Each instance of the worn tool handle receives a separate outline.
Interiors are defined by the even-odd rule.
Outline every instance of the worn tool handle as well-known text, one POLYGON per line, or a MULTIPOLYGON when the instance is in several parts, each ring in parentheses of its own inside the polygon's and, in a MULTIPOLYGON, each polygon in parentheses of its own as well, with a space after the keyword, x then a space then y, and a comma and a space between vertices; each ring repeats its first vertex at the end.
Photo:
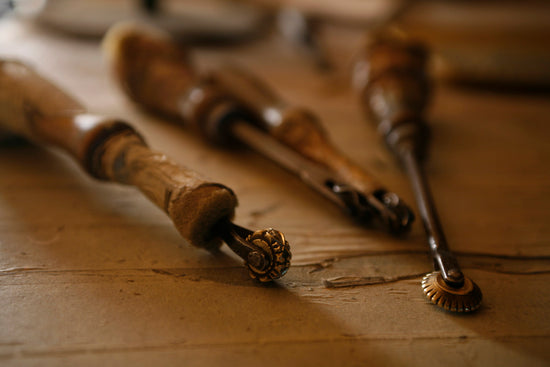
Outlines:
POLYGON ((355 67, 353 80, 355 87, 359 89, 361 104, 376 124, 379 131, 392 151, 400 157, 402 149, 411 149, 417 158, 421 158, 425 153, 428 129, 423 116, 430 97, 430 85, 427 73, 427 51, 424 45, 389 32, 377 36, 373 42, 367 48, 365 54, 358 62, 355 67))
POLYGON ((140 26, 133 26, 125 24, 109 31, 105 39, 105 48, 113 66, 115 76, 130 97, 140 105, 167 115, 179 116, 185 123, 196 126, 206 137, 215 142, 224 142, 230 139, 230 126, 224 123, 241 116, 248 120, 254 120, 256 124, 282 143, 314 162, 338 173, 342 178, 367 194, 381 189, 381 185, 370 175, 335 148, 316 117, 306 109, 288 106, 265 85, 255 77, 235 67, 220 68, 198 79, 190 66, 185 50, 167 37, 140 26))
POLYGON ((121 23, 112 27, 105 36, 103 42, 103 50, 110 64, 114 77, 127 95, 139 106, 157 114, 169 117, 196 128, 211 141, 224 143, 228 141, 224 128, 224 113, 234 110, 230 96, 215 85, 197 75, 191 64, 190 59, 185 48, 178 45, 166 34, 157 29, 134 23, 121 23))
POLYGON ((180 100, 197 81, 197 77, 191 65, 189 56, 183 47, 175 47, 168 35, 156 29, 130 23, 120 23, 110 29, 103 40, 103 51, 107 57, 114 76, 129 97, 139 105, 153 112, 176 118, 180 116, 180 100))
POLYGON ((212 228, 222 220, 232 217, 237 204, 236 197, 230 189, 220 184, 207 182, 196 173, 173 162, 163 154, 150 149, 136 130, 123 121, 88 114, 82 105, 23 63, 9 60, 0 60, 0 128, 35 142, 58 147, 72 155, 89 174, 97 178, 136 186, 151 200, 170 216, 180 233, 194 245, 210 249, 219 246, 221 242, 212 228))

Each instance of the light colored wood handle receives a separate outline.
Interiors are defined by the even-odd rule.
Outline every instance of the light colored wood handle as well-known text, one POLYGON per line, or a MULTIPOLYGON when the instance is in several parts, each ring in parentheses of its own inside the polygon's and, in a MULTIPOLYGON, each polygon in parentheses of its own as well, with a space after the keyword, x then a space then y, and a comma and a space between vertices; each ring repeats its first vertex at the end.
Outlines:
MULTIPOLYGON (((84 108, 75 100, 46 80, 40 77, 28 66, 20 62, 12 60, 0 60, 0 110, 1 128, 9 132, 31 140, 57 144, 69 151, 80 161, 81 153, 78 149, 84 131, 79 131, 79 123, 71 120, 77 115, 85 112, 84 108), (62 136, 57 133, 60 127, 63 131, 62 136), (50 119, 52 123, 43 123, 45 119, 50 119)), ((86 129, 82 125, 80 129, 86 129)))
POLYGON ((220 221, 232 218, 237 201, 233 192, 223 185, 206 181, 196 173, 173 162, 163 154, 150 149, 139 134, 129 125, 122 121, 89 114, 78 102, 24 64, 16 61, 0 61, 0 128, 38 143, 55 146, 70 154, 94 177, 135 186, 170 216, 180 233, 192 244, 210 249, 218 246, 222 243, 213 229, 220 221))
POLYGON ((222 242, 213 228, 224 219, 232 219, 234 215, 234 209, 237 205, 237 199, 232 190, 223 185, 206 181, 197 173, 175 163, 162 153, 154 151, 147 147, 139 136, 130 132, 124 132, 115 135, 108 139, 102 152, 99 165, 102 169, 102 175, 114 181, 133 185, 139 188, 147 197, 168 214, 181 234, 193 244, 203 248, 212 249, 217 248, 222 242))

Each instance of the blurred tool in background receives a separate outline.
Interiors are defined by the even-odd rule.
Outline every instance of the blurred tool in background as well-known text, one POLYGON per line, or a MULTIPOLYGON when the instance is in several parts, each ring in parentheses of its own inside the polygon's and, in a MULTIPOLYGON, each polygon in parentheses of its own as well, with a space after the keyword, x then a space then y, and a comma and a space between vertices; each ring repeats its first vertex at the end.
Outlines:
MULTIPOLYGON (((310 33, 313 29, 322 30, 321 24, 333 24, 341 27, 360 28, 368 32, 378 29, 385 25, 399 25, 407 34, 424 41, 433 52, 434 68, 435 76, 448 81, 486 86, 550 87, 550 49, 549 45, 550 33, 550 2, 541 0, 511 1, 493 1, 489 0, 471 1, 394 0, 382 1, 343 0, 336 2, 328 0, 293 0, 283 2, 302 14, 305 19, 315 19, 314 27, 310 27, 310 33)), ((263 0, 262 2, 272 3, 276 0, 263 0)), ((315 44, 322 45, 318 38, 315 44)))
POLYGON ((257 0, 253 1, 239 0, 0 0, 0 15, 12 10, 17 14, 32 16, 36 22, 77 36, 101 37, 111 25, 122 20, 144 22, 164 30, 177 39, 192 42, 234 43, 257 39, 275 29, 292 45, 296 46, 322 71, 330 70, 334 63, 324 46, 323 31, 326 25, 368 31, 390 24, 398 24, 408 33, 422 39, 434 51, 436 77, 454 81, 480 84, 546 87, 550 86, 550 48, 550 3, 542 0, 510 1, 499 1, 365 0, 257 0))
POLYGON ((333 61, 328 54, 323 41, 323 26, 329 24, 341 27, 361 29, 365 31, 377 28, 389 23, 407 9, 412 2, 403 0, 349 0, 336 2, 320 0, 320 1, 295 0, 280 2, 275 11, 277 15, 277 28, 284 38, 301 53, 312 60, 314 65, 321 71, 329 71, 334 68, 333 61))
POLYGON ((5 0, 0 8, 9 9, 22 16, 30 17, 39 24, 76 36, 101 38, 108 28, 119 21, 128 20, 138 21, 150 24, 169 32, 176 38, 190 42, 205 42, 228 43, 251 39, 262 33, 265 29, 267 13, 261 8, 244 2, 219 0, 117 0, 5 0))

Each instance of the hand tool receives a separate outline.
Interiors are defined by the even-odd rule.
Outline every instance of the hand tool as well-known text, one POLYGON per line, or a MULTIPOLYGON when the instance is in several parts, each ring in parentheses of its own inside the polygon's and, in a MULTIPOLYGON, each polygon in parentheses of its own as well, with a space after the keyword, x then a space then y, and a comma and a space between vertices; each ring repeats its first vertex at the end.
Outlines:
POLYGON ((189 64, 187 50, 178 46, 167 36, 157 31, 133 24, 123 24, 111 29, 104 40, 104 45, 116 77, 129 97, 139 105, 149 110, 163 115, 175 117, 198 128, 207 139, 216 143, 240 142, 254 149, 299 176, 305 183, 342 208, 362 223, 377 223, 393 234, 400 234, 408 230, 414 217, 411 211, 396 194, 387 191, 371 176, 336 149, 314 115, 306 109, 288 106, 256 78, 233 66, 217 69, 199 78, 189 64))
POLYGON ((23 63, 11 60, 0 60, 0 128, 38 143, 54 146, 63 150, 77 160, 84 170, 95 178, 136 186, 152 201, 169 215, 181 235, 193 245, 215 251, 221 244, 221 238, 238 255, 245 260, 252 278, 265 282, 283 276, 289 267, 291 255, 289 246, 283 234, 273 229, 269 229, 252 232, 231 222, 238 199, 230 188, 220 184, 206 181, 193 171, 176 164, 163 154, 150 149, 140 134, 128 124, 120 120, 89 114, 78 102, 23 63))
POLYGON ((422 285, 425 295, 435 304, 447 310, 457 312, 472 312, 480 307, 482 296, 480 289, 474 282, 463 274, 456 259, 448 247, 420 161, 424 158, 428 139, 428 127, 425 121, 424 114, 430 95, 430 83, 426 66, 428 55, 426 48, 420 43, 405 39, 391 32, 380 31, 368 47, 367 55, 359 60, 354 71, 354 81, 361 94, 361 103, 377 126, 388 147, 400 160, 409 177, 434 261, 435 271, 423 277, 422 285))

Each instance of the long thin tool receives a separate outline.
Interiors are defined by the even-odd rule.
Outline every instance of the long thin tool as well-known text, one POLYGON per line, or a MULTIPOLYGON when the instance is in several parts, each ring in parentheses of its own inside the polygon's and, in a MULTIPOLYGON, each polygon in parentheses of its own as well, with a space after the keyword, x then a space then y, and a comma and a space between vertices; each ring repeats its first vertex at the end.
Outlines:
POLYGON ((366 57, 360 60, 356 66, 354 81, 361 92, 361 102, 385 139, 387 145, 400 160, 409 177, 425 229, 433 258, 435 271, 425 276, 422 285, 425 295, 435 304, 447 310, 457 312, 472 312, 480 307, 482 296, 480 288, 470 279, 463 274, 456 259, 449 248, 420 162, 424 156, 427 147, 428 129, 424 116, 430 93, 430 84, 426 68, 427 51, 422 44, 407 40, 390 33, 382 33, 369 46, 366 57))
POLYGON ((151 150, 137 131, 125 122, 90 114, 78 102, 24 64, 16 61, 0 60, 0 128, 35 142, 60 148, 77 160, 85 171, 95 178, 136 186, 153 202, 167 213, 182 236, 194 245, 209 250, 216 250, 224 240, 235 253, 245 260, 251 277, 264 282, 279 278, 285 274, 289 268, 291 255, 289 245, 282 233, 273 229, 260 230, 253 232, 231 222, 238 199, 230 188, 220 184, 206 181, 193 171, 176 164, 161 153, 151 150))
POLYGON ((104 44, 116 77, 130 98, 141 106, 160 114, 175 117, 195 126, 211 141, 224 144, 239 142, 252 148, 299 176, 305 183, 363 223, 376 223, 391 233, 400 234, 408 230, 414 217, 411 211, 396 194, 387 191, 370 175, 335 148, 315 116, 305 109, 287 106, 256 78, 235 67, 221 68, 199 78, 189 63, 186 50, 176 44, 167 36, 143 27, 125 24, 114 28, 107 33, 104 44))

